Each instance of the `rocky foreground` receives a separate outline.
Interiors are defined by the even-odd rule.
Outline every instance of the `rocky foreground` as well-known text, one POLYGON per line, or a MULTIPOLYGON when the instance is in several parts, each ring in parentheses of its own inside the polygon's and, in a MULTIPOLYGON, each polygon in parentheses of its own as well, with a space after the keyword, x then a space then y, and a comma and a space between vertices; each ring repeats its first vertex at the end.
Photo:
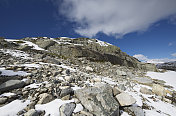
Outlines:
POLYGON ((176 89, 163 80, 154 79, 146 75, 148 71, 154 71, 160 73, 154 64, 147 64, 143 63, 121 51, 118 47, 112 45, 95 39, 81 38, 53 38, 42 37, 38 38, 26 38, 18 40, 0 39, 0 116, 12 116, 16 115, 33 116, 79 116, 129 116, 127 115, 136 116, 174 116, 176 113, 176 89))

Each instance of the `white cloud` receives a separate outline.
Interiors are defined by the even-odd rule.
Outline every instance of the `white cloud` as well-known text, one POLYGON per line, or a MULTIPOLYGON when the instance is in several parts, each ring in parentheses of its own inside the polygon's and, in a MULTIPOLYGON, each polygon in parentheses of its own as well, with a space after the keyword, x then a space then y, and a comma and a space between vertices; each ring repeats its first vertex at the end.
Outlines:
POLYGON ((170 17, 170 19, 172 15, 176 14, 176 0, 63 0, 62 8, 58 10, 65 15, 70 21, 76 22, 80 26, 74 30, 81 35, 91 37, 95 35, 100 32, 102 32, 108 35, 121 36, 131 32, 145 31, 146 30, 154 23, 162 19, 164 19, 170 17))
POLYGON ((174 56, 172 57, 176 57, 176 53, 174 53, 170 55, 174 56))
MULTIPOLYGON (((176 59, 160 58, 162 59, 149 59, 148 57, 141 54, 137 54, 132 57, 134 57, 141 61, 141 62, 152 63, 156 64, 160 63, 171 62, 172 61, 176 61, 176 59)), ((175 54, 176 56, 176 53, 175 54)))
POLYGON ((148 60, 147 56, 145 56, 141 54, 137 54, 132 57, 134 57, 141 61, 145 61, 148 60))

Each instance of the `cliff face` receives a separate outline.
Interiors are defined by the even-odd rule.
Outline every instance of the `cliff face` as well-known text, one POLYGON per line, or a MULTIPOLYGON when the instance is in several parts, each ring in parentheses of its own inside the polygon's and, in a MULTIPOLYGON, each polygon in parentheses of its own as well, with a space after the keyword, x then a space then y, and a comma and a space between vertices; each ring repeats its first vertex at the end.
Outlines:
POLYGON ((115 65, 125 66, 127 67, 131 67, 148 71, 155 71, 157 70, 155 65, 151 64, 145 64, 140 62, 135 58, 126 54, 127 53, 122 52, 119 47, 115 46, 110 44, 96 39, 82 38, 70 39, 72 38, 46 38, 44 39, 42 38, 34 40, 29 38, 26 38, 26 40, 32 41, 39 46, 44 49, 47 50, 52 53, 55 54, 69 58, 71 57, 78 58, 84 57, 88 59, 89 60, 99 62, 110 62, 115 65))

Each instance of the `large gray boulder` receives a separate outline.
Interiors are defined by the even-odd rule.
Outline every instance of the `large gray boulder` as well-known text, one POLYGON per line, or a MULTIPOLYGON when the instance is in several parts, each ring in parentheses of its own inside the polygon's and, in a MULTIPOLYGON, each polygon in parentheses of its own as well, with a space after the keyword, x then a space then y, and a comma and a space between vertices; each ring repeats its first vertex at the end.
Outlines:
POLYGON ((81 89, 76 91, 75 94, 77 97, 81 102, 85 108, 89 110, 89 112, 90 112, 97 116, 119 116, 119 106, 118 102, 114 99, 112 91, 112 89, 109 85, 105 85, 104 84, 100 85, 95 86, 97 87, 92 87, 81 89))
POLYGON ((0 93, 3 92, 8 91, 19 88, 21 88, 26 84, 22 81, 18 80, 11 80, 7 81, 1 84, 0 87, 0 93))

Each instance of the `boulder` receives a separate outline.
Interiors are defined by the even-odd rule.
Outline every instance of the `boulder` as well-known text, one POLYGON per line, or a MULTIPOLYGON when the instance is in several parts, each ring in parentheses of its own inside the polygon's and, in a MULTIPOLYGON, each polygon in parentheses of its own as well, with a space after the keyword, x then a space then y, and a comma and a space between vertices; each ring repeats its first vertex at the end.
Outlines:
POLYGON ((120 104, 120 106, 129 106, 137 102, 136 101, 131 95, 130 95, 127 93, 123 92, 117 95, 116 96, 117 99, 120 104))
POLYGON ((163 96, 162 97, 166 96, 166 91, 163 86, 162 86, 158 84, 153 84, 152 91, 154 93, 159 96, 163 96))
POLYGON ((100 116, 108 116, 112 115, 115 116, 119 116, 119 106, 118 102, 114 99, 112 91, 112 88, 108 85, 103 84, 99 85, 96 85, 96 87, 92 87, 76 90, 75 94, 76 96, 81 102, 85 108, 89 110, 92 114, 100 116))
POLYGON ((152 79, 147 77, 138 77, 134 78, 131 80, 135 81, 140 84, 148 85, 152 85, 153 83, 152 79))
POLYGON ((140 90, 141 93, 150 95, 154 94, 151 92, 153 91, 145 87, 141 87, 140 90))
POLYGON ((53 99, 52 95, 51 95, 47 93, 44 93, 39 95, 39 99, 38 104, 45 104, 53 100, 53 99))
POLYGON ((48 49, 51 45, 52 46, 56 44, 56 42, 51 40, 45 39, 41 39, 37 41, 36 44, 40 47, 44 49, 48 49))
POLYGON ((25 84, 23 81, 19 80, 11 80, 7 81, 1 84, 0 87, 0 94, 2 92, 9 91, 15 89, 22 88, 25 84))
POLYGON ((74 110, 76 106, 76 104, 74 103, 65 103, 67 104, 63 104, 60 108, 59 111, 60 109, 60 116, 71 116, 71 115, 74 110))

